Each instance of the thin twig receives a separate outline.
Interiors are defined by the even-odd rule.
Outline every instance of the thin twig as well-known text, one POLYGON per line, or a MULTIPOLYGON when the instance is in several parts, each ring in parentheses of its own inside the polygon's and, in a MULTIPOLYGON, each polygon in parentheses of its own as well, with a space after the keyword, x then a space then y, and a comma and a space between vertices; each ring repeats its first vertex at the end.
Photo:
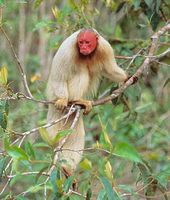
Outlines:
POLYGON ((33 97, 29 89, 26 78, 26 74, 24 72, 23 67, 22 67, 18 57, 17 58, 17 54, 16 54, 12 44, 5 31, 3 28, 1 22, 0 24, 0 28, 7 39, 9 43, 11 49, 16 59, 21 72, 21 74, 23 78, 23 83, 31 99, 32 98, 33 100, 33 97))
MULTIPOLYGON (((11 178, 9 178, 6 183, 1 192, 0 191, 0 196, 1 196, 9 184, 11 180, 11 178)), ((12 170, 11 169, 10 174, 12 174, 12 170)))
POLYGON ((37 131, 41 128, 43 127, 44 128, 48 128, 59 122, 63 120, 69 116, 73 113, 75 112, 76 108, 77 107, 73 108, 72 109, 70 112, 71 113, 68 113, 62 117, 56 120, 51 123, 49 123, 43 126, 35 128, 29 131, 27 131, 23 133, 18 133, 11 131, 9 131, 13 134, 23 136, 28 135, 37 131))

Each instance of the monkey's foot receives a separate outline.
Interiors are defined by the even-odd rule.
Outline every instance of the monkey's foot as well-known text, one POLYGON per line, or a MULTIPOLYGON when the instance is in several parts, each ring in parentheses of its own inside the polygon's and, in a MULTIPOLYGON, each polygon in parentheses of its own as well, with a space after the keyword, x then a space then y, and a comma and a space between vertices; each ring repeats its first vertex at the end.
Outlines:
MULTIPOLYGON (((70 177, 68 176, 73 176, 70 169, 67 165, 62 165, 63 172, 66 178, 70 177)), ((78 183, 76 179, 74 178, 72 185, 73 190, 75 191, 77 187, 77 183, 78 183)))
POLYGON ((92 108, 92 102, 87 100, 79 100, 75 101, 72 101, 69 103, 82 106, 85 110, 83 114, 86 115, 87 115, 91 112, 92 108))
POLYGON ((59 110, 63 110, 66 109, 67 105, 68 105, 68 101, 61 98, 59 98, 55 103, 55 108, 59 110))

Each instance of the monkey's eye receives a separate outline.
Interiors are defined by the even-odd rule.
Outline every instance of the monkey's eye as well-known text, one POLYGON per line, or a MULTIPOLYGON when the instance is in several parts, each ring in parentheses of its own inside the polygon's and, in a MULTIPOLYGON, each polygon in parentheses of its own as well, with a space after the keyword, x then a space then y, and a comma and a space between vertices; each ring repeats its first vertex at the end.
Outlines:
POLYGON ((90 44, 90 41, 86 41, 86 44, 90 44))
POLYGON ((83 41, 79 41, 79 44, 83 44, 83 41))

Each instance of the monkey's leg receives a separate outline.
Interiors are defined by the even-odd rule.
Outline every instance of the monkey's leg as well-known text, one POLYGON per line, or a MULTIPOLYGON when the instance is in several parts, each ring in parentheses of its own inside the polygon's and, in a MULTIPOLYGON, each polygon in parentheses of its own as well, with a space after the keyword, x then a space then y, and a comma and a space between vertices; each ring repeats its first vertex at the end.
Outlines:
POLYGON ((71 104, 79 105, 83 106, 83 107, 85 110, 83 114, 86 115, 87 115, 91 112, 92 108, 92 102, 87 100, 74 100, 76 101, 72 101, 68 103, 71 104))

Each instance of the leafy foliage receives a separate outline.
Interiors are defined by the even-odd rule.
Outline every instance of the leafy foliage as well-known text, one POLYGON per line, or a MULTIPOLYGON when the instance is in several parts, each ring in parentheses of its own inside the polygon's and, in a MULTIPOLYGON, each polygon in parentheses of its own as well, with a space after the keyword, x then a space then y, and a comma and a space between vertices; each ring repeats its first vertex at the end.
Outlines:
POLYGON ((5 100, 1 100, 0 103, 0 126, 4 129, 6 129, 8 120, 8 116, 9 108, 8 102, 5 98, 5 100))

